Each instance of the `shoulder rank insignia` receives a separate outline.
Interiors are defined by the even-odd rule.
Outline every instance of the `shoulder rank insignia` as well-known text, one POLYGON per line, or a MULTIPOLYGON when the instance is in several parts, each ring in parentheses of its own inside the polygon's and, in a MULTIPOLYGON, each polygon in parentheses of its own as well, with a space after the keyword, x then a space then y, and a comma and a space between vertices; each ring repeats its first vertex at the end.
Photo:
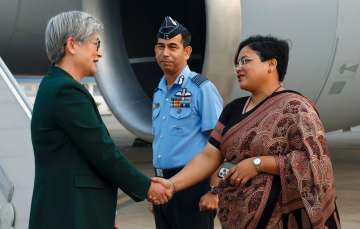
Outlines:
POLYGON ((199 74, 198 74, 192 78, 191 79, 193 83, 199 87, 200 87, 201 84, 209 80, 208 79, 208 78, 203 75, 199 74))

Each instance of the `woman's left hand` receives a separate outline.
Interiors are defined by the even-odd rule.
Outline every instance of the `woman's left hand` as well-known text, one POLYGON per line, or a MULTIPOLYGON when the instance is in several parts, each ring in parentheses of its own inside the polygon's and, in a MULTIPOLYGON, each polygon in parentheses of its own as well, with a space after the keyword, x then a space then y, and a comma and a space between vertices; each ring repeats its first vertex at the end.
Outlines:
POLYGON ((258 173, 253 163, 253 158, 247 158, 238 163, 237 165, 230 169, 230 170, 225 179, 229 181, 231 185, 237 186, 241 186, 245 185, 248 181, 258 174, 258 173))

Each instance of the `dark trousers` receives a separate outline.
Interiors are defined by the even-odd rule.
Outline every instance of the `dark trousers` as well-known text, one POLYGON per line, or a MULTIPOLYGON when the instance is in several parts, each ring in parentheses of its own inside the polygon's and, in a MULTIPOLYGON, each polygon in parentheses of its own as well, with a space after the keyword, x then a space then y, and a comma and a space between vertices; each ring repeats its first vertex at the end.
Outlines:
MULTIPOLYGON (((201 212, 199 209, 199 202, 202 195, 209 191, 209 181, 208 179, 187 189, 179 192, 175 193, 173 197, 167 204, 156 206, 154 206, 154 212, 156 228, 159 229, 212 229, 214 228, 214 218, 216 214, 216 211, 207 211, 201 212)), ((165 178, 170 178, 182 169, 176 169, 174 170, 165 170, 163 176, 165 178)))

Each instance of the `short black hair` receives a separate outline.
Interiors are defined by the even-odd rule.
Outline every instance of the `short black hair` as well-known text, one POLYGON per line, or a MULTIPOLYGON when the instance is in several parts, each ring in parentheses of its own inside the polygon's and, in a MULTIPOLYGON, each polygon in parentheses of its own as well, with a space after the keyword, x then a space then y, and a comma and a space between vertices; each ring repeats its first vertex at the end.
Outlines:
POLYGON ((277 69, 279 77, 279 81, 283 81, 287 71, 288 62, 289 54, 289 46, 288 41, 277 38, 269 35, 265 36, 259 35, 254 35, 244 40, 240 43, 235 56, 234 63, 238 65, 238 56, 241 50, 246 46, 247 46, 256 52, 262 61, 266 61, 272 59, 277 59, 277 69))
POLYGON ((184 47, 186 47, 190 45, 191 43, 191 32, 186 28, 183 32, 179 33, 181 34, 184 47))

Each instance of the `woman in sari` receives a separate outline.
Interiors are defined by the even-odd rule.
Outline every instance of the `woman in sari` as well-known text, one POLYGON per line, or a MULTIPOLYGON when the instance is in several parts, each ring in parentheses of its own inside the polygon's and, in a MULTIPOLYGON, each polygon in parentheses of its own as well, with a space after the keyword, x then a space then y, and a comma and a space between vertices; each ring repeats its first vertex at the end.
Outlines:
POLYGON ((190 162, 181 172, 167 181, 154 178, 159 182, 166 182, 172 185, 174 192, 179 191, 211 175, 220 165, 224 161, 234 164, 225 178, 219 183, 219 218, 223 228, 340 228, 340 222, 335 201, 335 192, 333 172, 328 148, 325 137, 325 131, 314 103, 304 96, 297 92, 284 89, 281 84, 286 73, 289 49, 287 42, 270 36, 253 36, 241 42, 235 57, 235 70, 241 89, 248 91, 252 95, 234 100, 225 107, 204 151, 190 162))

